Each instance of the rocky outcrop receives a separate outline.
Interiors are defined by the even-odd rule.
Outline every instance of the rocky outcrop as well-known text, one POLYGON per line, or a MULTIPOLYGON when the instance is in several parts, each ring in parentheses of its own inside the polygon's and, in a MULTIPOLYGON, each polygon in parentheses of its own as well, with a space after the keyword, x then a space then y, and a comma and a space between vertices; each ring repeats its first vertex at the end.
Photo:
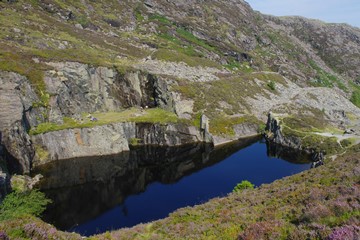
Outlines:
MULTIPOLYGON (((4 150, 4 158, 8 159, 12 172, 25 173, 30 172, 36 148, 37 152, 36 162, 45 157, 49 153, 50 159, 67 158, 75 156, 113 154, 129 149, 128 145, 129 139, 135 138, 136 129, 134 124, 116 124, 105 127, 96 127, 92 129, 80 130, 67 130, 43 135, 41 142, 36 136, 34 145, 31 141, 28 132, 30 128, 47 121, 59 124, 63 123, 63 117, 70 117, 81 118, 81 114, 85 112, 106 111, 117 111, 134 106, 141 107, 159 107, 176 112, 172 93, 168 91, 167 83, 165 78, 158 78, 150 74, 139 71, 132 71, 121 73, 112 68, 100 67, 94 67, 84 64, 73 62, 65 62, 61 63, 47 63, 54 69, 45 72, 45 83, 47 93, 43 93, 42 100, 38 97, 27 78, 15 73, 7 72, 0 72, 0 135, 1 133, 0 145, 4 150), (107 141, 113 142, 113 146, 105 146, 107 141), (75 141, 76 145, 72 143, 74 135, 78 136, 75 141), (106 133, 109 137, 102 137, 106 133), (130 126, 131 131, 125 126, 130 126), (85 132, 93 132, 87 135, 85 132), (40 144, 44 141, 48 144, 40 144), (68 147, 68 151, 62 151, 68 147), (83 146, 93 146, 89 148, 83 146)), ((171 144, 176 145, 189 142, 178 134, 173 138, 168 135, 161 140, 154 133, 150 134, 142 141, 146 144, 171 144)), ((184 135, 191 134, 196 135, 193 129, 181 129, 184 135)), ((175 132, 169 125, 167 129, 163 129, 167 134, 175 132)), ((159 129, 153 129, 153 133, 159 129)))
POLYGON ((219 69, 207 67, 206 68, 200 67, 191 67, 183 62, 176 63, 172 62, 168 62, 155 60, 147 60, 139 63, 135 65, 135 67, 147 72, 158 75, 169 75, 178 78, 183 79, 187 79, 193 82, 208 82, 218 80, 220 79, 215 74, 224 74, 229 72, 224 70, 220 71, 219 69))
POLYGON ((8 161, 9 165, 8 167, 14 172, 21 173, 29 173, 32 165, 32 160, 35 154, 35 150, 23 122, 18 122, 11 127, 11 128, 4 131, 3 143, 6 150, 5 152, 5 156, 8 161))
POLYGON ((285 137, 282 132, 281 121, 277 116, 270 112, 268 115, 268 118, 265 130, 266 131, 265 135, 266 139, 274 143, 287 147, 295 149, 301 149, 301 143, 300 139, 293 137, 285 137))
POLYGON ((231 142, 240 139, 245 138, 258 136, 260 135, 259 130, 259 126, 257 123, 245 122, 243 123, 234 125, 233 127, 234 133, 233 135, 221 136, 223 135, 216 135, 212 136, 213 141, 215 145, 219 145, 231 142))
POLYGON ((29 122, 35 123, 39 120, 41 120, 41 114, 38 114, 38 110, 33 108, 33 103, 39 101, 37 96, 26 78, 18 74, 9 72, 0 72, 0 135, 0 145, 3 149, 3 155, 10 163, 9 167, 12 171, 19 172, 30 172, 31 162, 35 150, 32 148, 29 136, 27 132, 30 126, 29 122))
POLYGON ((131 145, 146 145, 169 146, 176 146, 205 141, 199 130, 194 127, 181 124, 168 124, 136 123, 128 122, 126 123, 116 123, 89 128, 75 129, 70 129, 45 133, 33 136, 32 140, 37 150, 37 154, 33 164, 40 165, 50 161, 73 158, 78 157, 110 155, 120 153, 124 151, 129 151, 131 145))
MULTIPOLYGON (((282 124, 280 119, 281 115, 276 115, 270 112, 268 115, 268 119, 265 130, 265 137, 269 144, 269 145, 274 147, 267 149, 273 153, 269 155, 280 155, 283 150, 280 146, 284 147, 286 149, 290 149, 294 152, 295 151, 300 151, 301 155, 310 156, 312 161, 316 163, 317 162, 322 162, 324 158, 324 153, 321 149, 317 149, 314 145, 314 147, 309 146, 305 147, 302 144, 302 138, 292 135, 284 135, 282 131, 282 124)), ((297 159, 294 156, 293 159, 297 159)))
POLYGON ((202 113, 200 120, 200 132, 204 141, 205 142, 209 143, 213 143, 213 136, 210 134, 209 129, 209 120, 207 116, 203 114, 202 113))
POLYGON ((171 96, 168 92, 166 81, 163 79, 159 79, 153 75, 139 71, 131 71, 124 73, 119 73, 116 69, 103 67, 94 67, 84 64, 73 62, 63 62, 61 63, 47 63, 55 69, 46 72, 45 80, 47 90, 50 96, 49 107, 49 121, 57 123, 62 123, 63 116, 72 117, 77 117, 84 112, 95 112, 118 111, 122 109, 137 106, 160 107, 165 109, 174 111, 172 106, 173 102, 171 96))

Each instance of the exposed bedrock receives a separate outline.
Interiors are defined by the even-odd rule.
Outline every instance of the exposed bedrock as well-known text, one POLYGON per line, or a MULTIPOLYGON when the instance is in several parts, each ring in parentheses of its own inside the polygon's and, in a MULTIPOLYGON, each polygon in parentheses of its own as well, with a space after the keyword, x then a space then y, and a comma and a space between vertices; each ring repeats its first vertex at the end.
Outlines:
POLYGON ((73 62, 67 62, 63 63, 47 63, 55 69, 46 72, 45 81, 48 92, 50 96, 49 105, 49 122, 62 123, 63 117, 76 117, 85 112, 95 112, 118 111, 122 109, 137 106, 160 107, 169 110, 173 110, 173 101, 170 94, 168 94, 166 81, 153 75, 139 71, 132 71, 124 73, 120 73, 116 69, 103 67, 94 67, 84 64, 73 62))
POLYGON ((75 129, 70 129, 58 131, 38 135, 31 137, 37 152, 34 162, 35 166, 49 161, 88 156, 100 156, 104 155, 117 154, 124 151, 129 151, 131 146, 140 145, 176 146, 205 141, 197 128, 180 124, 166 124, 136 123, 129 122, 125 123, 116 123, 89 128, 75 129))
MULTIPOLYGON (((9 167, 12 172, 25 173, 30 172, 35 154, 35 149, 42 157, 46 156, 47 145, 33 144, 28 133, 30 128, 47 121, 62 124, 64 117, 81 117, 81 113, 92 112, 120 111, 130 107, 160 107, 176 113, 171 93, 168 92, 166 80, 140 71, 132 71, 125 73, 120 73, 116 69, 103 67, 95 67, 74 62, 67 62, 63 63, 48 63, 53 70, 45 71, 45 78, 46 92, 41 92, 41 99, 35 92, 34 88, 26 77, 10 72, 0 72, 0 145, 2 149, 4 162, 10 163, 9 167)), ((98 154, 110 154, 117 153, 123 150, 128 150, 128 145, 122 142, 131 138, 129 134, 135 137, 136 130, 131 123, 125 124, 121 123, 92 129, 80 130, 67 130, 42 136, 47 141, 55 147, 50 152, 52 158, 61 158, 69 156, 81 156, 91 148, 90 154, 100 149, 98 154), (98 147, 110 140, 101 134, 112 132, 110 142, 115 144, 104 148, 98 147), (75 141, 78 148, 66 144, 71 142, 71 136, 81 133, 75 141), (82 147, 92 145, 92 141, 97 142, 98 146, 93 148, 82 147), (72 150, 62 152, 62 148, 69 148, 72 150), (126 126, 131 126, 130 132, 126 126), (93 132, 94 134, 88 134, 84 132, 93 132)), ((145 144, 152 144, 181 141, 182 137, 178 136, 173 137, 167 136, 160 140, 158 136, 151 137, 151 133, 144 138, 145 144), (157 143, 150 143, 152 139, 157 143)), ((164 131, 168 134, 172 131, 168 125, 169 130, 164 131)), ((193 130, 189 130, 191 135, 193 130)))
MULTIPOLYGON (((280 119, 270 112, 268 115, 268 118, 266 126, 266 132, 265 136, 266 140, 270 143, 268 151, 269 151, 270 155, 279 155, 282 150, 280 146, 282 146, 288 149, 291 149, 295 151, 300 150, 302 155, 311 155, 312 161, 316 162, 317 161, 322 161, 324 156, 323 152, 315 148, 309 147, 305 147, 302 145, 302 141, 300 137, 289 135, 290 136, 285 136, 282 131, 282 124, 280 119)), ((302 156, 297 156, 300 157, 302 156)))
POLYGON ((16 172, 30 172, 31 162, 34 155, 34 151, 27 131, 29 128, 29 121, 33 119, 33 123, 37 121, 34 116, 36 115, 38 110, 33 108, 33 103, 38 101, 38 98, 26 78, 16 73, 6 72, 0 71, 0 142, 0 146, 3 160, 11 164, 7 167, 16 172))

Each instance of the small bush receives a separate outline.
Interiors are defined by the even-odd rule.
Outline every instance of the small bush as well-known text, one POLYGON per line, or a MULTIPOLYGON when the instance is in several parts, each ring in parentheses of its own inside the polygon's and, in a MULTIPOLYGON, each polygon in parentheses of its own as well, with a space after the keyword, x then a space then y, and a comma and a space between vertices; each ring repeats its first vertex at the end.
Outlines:
POLYGON ((18 218, 22 216, 27 215, 39 216, 46 208, 46 206, 52 201, 45 197, 45 194, 37 190, 33 190, 29 192, 23 192, 15 191, 6 196, 6 197, 0 206, 0 221, 18 218))
POLYGON ((239 192, 245 189, 254 189, 254 186, 256 186, 249 181, 245 180, 244 180, 240 183, 239 183, 234 187, 233 192, 239 192))
POLYGON ((341 146, 345 148, 351 146, 353 144, 353 140, 351 139, 343 139, 343 141, 342 139, 340 143, 341 145, 341 146))
POLYGON ((357 226, 352 226, 346 225, 335 229, 328 237, 327 239, 331 240, 335 240, 352 239, 356 239, 360 230, 360 228, 357 226))
POLYGON ((267 124, 261 123, 260 123, 258 127, 258 133, 263 134, 265 133, 266 125, 267 124))
POLYGON ((134 146, 136 146, 140 144, 142 139, 136 138, 130 138, 129 143, 129 145, 134 146))
POLYGON ((273 91, 275 91, 276 87, 275 82, 271 80, 271 81, 268 82, 267 86, 273 91))

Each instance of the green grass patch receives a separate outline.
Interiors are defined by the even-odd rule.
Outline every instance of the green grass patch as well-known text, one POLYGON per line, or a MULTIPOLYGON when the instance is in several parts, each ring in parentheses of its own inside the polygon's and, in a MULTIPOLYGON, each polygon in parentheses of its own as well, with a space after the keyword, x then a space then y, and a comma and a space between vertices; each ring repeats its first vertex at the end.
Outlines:
POLYGON ((38 160, 43 161, 47 160, 49 157, 49 152, 45 149, 44 148, 44 147, 40 145, 34 144, 35 150, 38 160))
POLYGON ((354 105, 360 108, 360 90, 354 90, 352 94, 350 100, 354 105))
POLYGON ((83 114, 84 118, 82 122, 71 118, 65 117, 64 119, 64 123, 60 125, 58 124, 48 122, 39 124, 37 127, 31 129, 30 132, 31 135, 35 135, 44 133, 49 132, 75 128, 86 128, 118 122, 138 122, 161 123, 175 123, 179 121, 178 117, 174 113, 166 111, 162 109, 157 108, 141 111, 138 109, 133 108, 120 112, 114 112, 94 113, 91 115, 99 120, 95 121, 91 121, 85 116, 88 114, 83 114))
POLYGON ((150 16, 149 19, 151 21, 156 21, 167 25, 171 25, 172 23, 171 21, 164 16, 162 15, 156 14, 154 14, 150 16))
POLYGON ((245 115, 247 116, 237 117, 217 117, 210 120, 210 123, 209 130, 212 134, 217 135, 230 135, 230 136, 235 134, 234 129, 234 125, 245 123, 251 123, 260 124, 260 122, 256 117, 249 115, 245 115))
POLYGON ((248 62, 240 63, 236 61, 232 61, 229 63, 224 65, 224 67, 232 71, 237 71, 246 73, 250 73, 254 71, 253 70, 250 66, 248 62))
POLYGON ((267 74, 271 76, 266 76, 266 74, 253 74, 244 74, 240 76, 223 77, 219 80, 204 83, 185 81, 187 80, 179 80, 177 86, 172 86, 172 90, 180 93, 185 97, 194 100, 194 113, 202 112, 212 119, 216 118, 220 115, 225 114, 230 116, 241 113, 242 114, 248 114, 250 107, 245 99, 248 97, 253 97, 258 94, 261 94, 270 98, 268 94, 264 91, 266 84, 265 79, 263 86, 257 84, 254 80, 258 75, 266 79, 274 79, 277 83, 280 82, 285 81, 280 75, 280 77, 276 74, 267 74))
POLYGON ((204 41, 200 39, 195 36, 190 32, 183 28, 177 28, 177 30, 176 31, 179 36, 187 41, 191 42, 192 43, 202 47, 206 49, 211 52, 216 52, 216 48, 212 46, 211 46, 204 41))
POLYGON ((164 49, 172 50, 186 55, 192 57, 201 57, 204 55, 195 50, 194 47, 185 43, 185 42, 180 41, 176 36, 172 36, 166 33, 161 33, 157 35, 162 39, 167 41, 165 45, 161 47, 164 49))
POLYGON ((16 50, 12 51, 9 51, 5 49, 0 49, 0 70, 19 73, 19 74, 24 76, 28 78, 31 84, 34 88, 37 94, 41 96, 46 92, 46 88, 44 80, 44 71, 50 68, 45 65, 40 63, 36 63, 32 60, 32 56, 24 53, 17 52, 16 50))
POLYGON ((318 87, 326 87, 331 88, 335 86, 335 85, 342 90, 346 92, 348 91, 348 90, 344 83, 335 76, 331 74, 326 72, 322 69, 312 60, 311 61, 310 59, 309 64, 316 72, 316 76, 311 82, 312 85, 318 87))
POLYGON ((333 154, 338 153, 343 151, 342 147, 338 142, 336 137, 329 137, 323 136, 309 132, 304 132, 300 130, 291 128, 283 125, 282 130, 283 134, 287 137, 291 138, 292 137, 299 138, 301 141, 301 146, 306 149, 313 149, 317 151, 324 151, 326 155, 327 154, 333 154))
POLYGON ((140 145, 139 144, 142 139, 136 138, 130 138, 129 143, 129 145, 134 146, 140 145))
POLYGON ((331 128, 326 121, 324 112, 321 111, 317 109, 311 108, 305 108, 301 111, 312 113, 314 115, 309 117, 308 113, 302 113, 302 112, 292 116, 288 116, 281 119, 284 125, 291 129, 295 129, 299 131, 306 132, 315 132, 313 131, 322 132, 329 130, 331 128))

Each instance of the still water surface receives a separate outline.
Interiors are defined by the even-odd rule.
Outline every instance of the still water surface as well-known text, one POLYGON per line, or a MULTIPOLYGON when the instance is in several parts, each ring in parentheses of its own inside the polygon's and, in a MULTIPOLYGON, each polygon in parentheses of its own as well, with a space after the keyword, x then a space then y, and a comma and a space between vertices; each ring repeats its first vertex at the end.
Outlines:
POLYGON ((67 160, 47 165, 36 171, 46 176, 40 184, 41 189, 55 202, 46 210, 44 219, 63 230, 74 231, 87 236, 115 229, 132 226, 166 217, 170 213, 179 208, 202 203, 212 198, 226 195, 231 192, 235 185, 243 180, 248 180, 258 186, 299 172, 310 168, 309 156, 274 146, 268 147, 265 141, 244 140, 213 150, 207 146, 198 145, 181 148, 159 148, 149 147, 137 149, 129 153, 101 158, 88 158, 67 160), (275 155, 279 157, 272 157, 268 155, 275 155))

